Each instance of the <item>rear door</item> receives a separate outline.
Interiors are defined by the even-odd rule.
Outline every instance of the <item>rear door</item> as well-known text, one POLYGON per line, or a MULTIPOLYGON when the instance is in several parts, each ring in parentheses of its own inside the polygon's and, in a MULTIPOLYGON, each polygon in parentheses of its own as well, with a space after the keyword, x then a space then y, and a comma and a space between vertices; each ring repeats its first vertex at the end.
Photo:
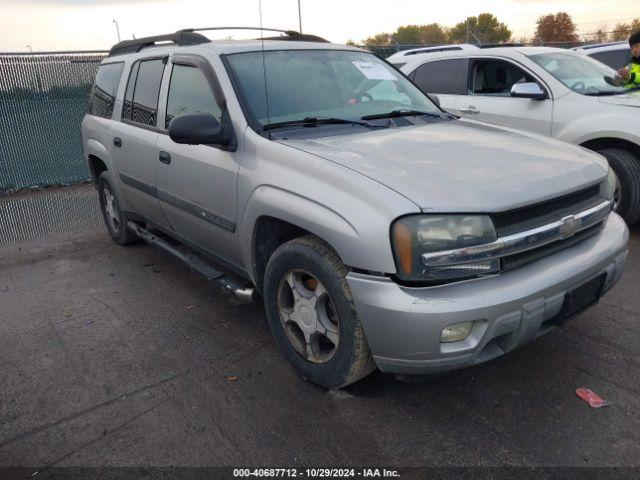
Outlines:
POLYGON ((509 60, 496 58, 475 58, 470 60, 469 69, 468 95, 458 105, 458 110, 462 116, 487 122, 508 126, 546 135, 551 135, 553 116, 553 101, 550 97, 550 91, 543 82, 523 67, 509 60), (537 100, 511 97, 511 88, 515 83, 536 82, 548 93, 549 98, 542 100, 537 100))
POLYGON ((443 109, 453 114, 460 115, 458 105, 467 93, 468 61, 466 58, 456 58, 441 60, 431 61, 420 66, 415 70, 409 76, 414 82, 424 93, 437 96, 443 109))
POLYGON ((166 226, 167 222, 162 213, 156 194, 155 167, 157 157, 156 144, 159 135, 158 120, 158 104, 160 88, 166 63, 166 57, 137 60, 132 66, 129 76, 123 105, 121 122, 114 123, 111 133, 111 146, 112 158, 126 207, 134 212, 143 216, 159 226, 166 226))
MULTIPOLYGON (((236 161, 236 153, 217 146, 176 144, 165 132, 157 140, 156 159, 157 193, 163 210, 172 227, 179 237, 231 264, 239 264, 240 254, 236 237, 236 220, 237 182, 239 165, 236 161)), ((166 131, 172 118, 186 113, 205 112, 213 114, 221 124, 229 124, 223 95, 216 76, 209 62, 200 56, 192 55, 175 55, 170 61, 170 71, 163 87, 164 125, 166 131)))

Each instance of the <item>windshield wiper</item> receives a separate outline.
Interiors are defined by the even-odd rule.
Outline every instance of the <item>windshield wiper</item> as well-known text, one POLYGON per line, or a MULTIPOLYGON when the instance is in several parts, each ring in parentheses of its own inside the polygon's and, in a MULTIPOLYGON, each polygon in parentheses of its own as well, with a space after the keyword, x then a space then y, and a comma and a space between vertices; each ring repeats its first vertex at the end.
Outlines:
POLYGON ((584 95, 589 96, 608 96, 617 95, 623 93, 627 93, 625 92, 627 91, 624 90, 620 91, 594 91, 585 93, 584 95))
POLYGON ((362 120, 369 120, 390 118, 394 118, 408 116, 421 116, 442 117, 442 113, 430 112, 426 112, 418 110, 408 109, 396 109, 389 112, 377 114, 366 115, 361 117, 362 120))
POLYGON ((271 123, 263 126, 263 130, 271 130, 291 126, 315 126, 320 125, 343 124, 348 124, 365 126, 370 127, 385 127, 388 125, 378 125, 363 121, 349 119, 330 117, 306 117, 302 119, 271 123))

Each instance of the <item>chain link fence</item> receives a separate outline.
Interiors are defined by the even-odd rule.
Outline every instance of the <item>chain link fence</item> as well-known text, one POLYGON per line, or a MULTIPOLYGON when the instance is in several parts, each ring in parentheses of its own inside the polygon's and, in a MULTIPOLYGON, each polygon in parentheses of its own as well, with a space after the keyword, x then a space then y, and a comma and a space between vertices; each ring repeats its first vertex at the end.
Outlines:
POLYGON ((0 54, 0 195, 27 188, 70 184, 88 180, 89 174, 83 159, 80 132, 80 124, 84 115, 86 103, 99 63, 107 54, 103 52, 71 52, 67 53, 25 54, 0 54))
MULTIPOLYGON (((106 56, 106 52, 60 52, 25 54, 0 54, 0 195, 28 188, 71 184, 89 180, 89 175, 83 158, 80 132, 80 124, 85 112, 86 103, 99 63, 106 56)), ((364 47, 384 59, 397 51, 421 47, 421 45, 381 45, 364 47)))

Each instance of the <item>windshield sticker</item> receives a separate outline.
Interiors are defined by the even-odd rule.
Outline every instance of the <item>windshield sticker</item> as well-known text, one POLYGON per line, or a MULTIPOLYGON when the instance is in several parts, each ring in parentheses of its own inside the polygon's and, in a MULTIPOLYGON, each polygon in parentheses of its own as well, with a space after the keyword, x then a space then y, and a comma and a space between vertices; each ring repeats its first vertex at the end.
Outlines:
POLYGON ((386 69, 385 69, 383 65, 373 63, 357 61, 352 62, 361 72, 366 78, 373 80, 395 80, 395 79, 392 73, 386 69))

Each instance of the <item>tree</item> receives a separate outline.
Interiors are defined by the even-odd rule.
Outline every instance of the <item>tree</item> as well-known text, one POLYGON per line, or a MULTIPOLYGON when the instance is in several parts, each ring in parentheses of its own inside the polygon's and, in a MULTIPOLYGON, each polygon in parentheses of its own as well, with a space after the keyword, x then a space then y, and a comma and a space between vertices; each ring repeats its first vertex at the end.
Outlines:
POLYGON ((614 30, 610 36, 611 41, 623 41, 628 39, 632 33, 640 31, 640 18, 637 18, 629 23, 620 23, 616 24, 614 30))
POLYGON ((510 40, 512 33, 506 24, 501 22, 493 15, 489 13, 483 13, 475 17, 469 17, 464 21, 457 24, 449 31, 449 43, 503 43, 510 40))
POLYGON ((606 32, 606 28, 599 28, 592 36, 594 41, 598 43, 603 43, 607 41, 608 39, 608 35, 606 32))
POLYGON ((392 36, 394 42, 401 45, 423 45, 442 44, 447 42, 447 36, 445 30, 437 23, 425 25, 409 25, 399 27, 392 36))
POLYGON ((367 46, 376 45, 392 45, 392 38, 390 34, 386 33, 380 33, 368 38, 363 41, 363 45, 367 46))
POLYGON ((550 14, 539 17, 537 21, 537 28, 534 41, 540 43, 563 42, 578 42, 578 37, 576 34, 576 26, 570 15, 564 12, 560 12, 556 14, 550 14))

